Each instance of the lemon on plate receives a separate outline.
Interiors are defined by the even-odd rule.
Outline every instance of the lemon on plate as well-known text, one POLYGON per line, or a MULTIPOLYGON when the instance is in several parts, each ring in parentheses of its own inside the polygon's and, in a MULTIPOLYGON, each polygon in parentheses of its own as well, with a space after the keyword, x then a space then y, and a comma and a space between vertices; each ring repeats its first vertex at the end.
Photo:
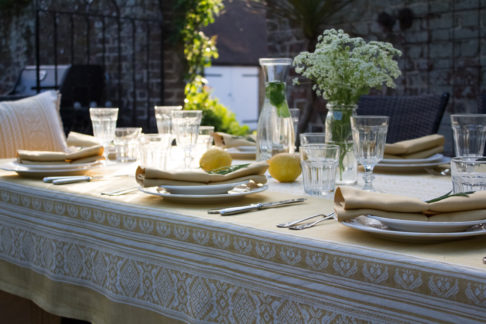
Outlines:
POLYGON ((274 156, 268 160, 269 166, 268 170, 271 176, 280 182, 291 182, 295 181, 302 171, 299 156, 294 154, 286 153, 279 153, 274 156))
POLYGON ((232 162, 232 158, 230 154, 222 149, 218 148, 211 148, 202 155, 199 162, 200 167, 207 172, 213 170, 222 168, 230 166, 232 162))

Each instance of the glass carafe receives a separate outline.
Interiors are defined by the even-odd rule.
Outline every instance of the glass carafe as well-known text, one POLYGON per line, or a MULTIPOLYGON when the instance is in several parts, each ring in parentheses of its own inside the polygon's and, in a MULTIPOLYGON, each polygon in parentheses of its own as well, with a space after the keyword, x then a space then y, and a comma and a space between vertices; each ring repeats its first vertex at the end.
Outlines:
POLYGON ((293 154, 295 138, 292 119, 290 114, 286 97, 286 86, 285 82, 292 62, 291 58, 261 58, 259 61, 264 74, 265 84, 265 97, 258 121, 257 132, 257 149, 256 160, 266 160, 270 158, 275 154, 285 152, 293 154))

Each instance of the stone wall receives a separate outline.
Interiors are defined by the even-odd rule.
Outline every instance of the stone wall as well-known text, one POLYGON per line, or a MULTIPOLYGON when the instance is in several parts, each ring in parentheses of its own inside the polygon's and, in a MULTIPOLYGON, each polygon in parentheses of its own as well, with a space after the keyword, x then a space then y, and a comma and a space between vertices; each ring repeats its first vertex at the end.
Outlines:
MULTIPOLYGON (((41 8, 47 10, 72 11, 91 14, 88 20, 85 16, 57 14, 57 34, 54 29, 53 15, 44 13, 40 14, 40 64, 45 65, 62 64, 96 64, 103 65, 105 69, 105 101, 97 104, 99 106, 120 106, 119 125, 142 126, 145 131, 156 131, 153 109, 153 105, 180 105, 183 101, 183 73, 182 50, 169 41, 169 34, 161 26, 161 8, 158 0, 147 0, 115 1, 45 0, 40 2, 41 8), (118 27, 117 12, 120 18, 120 39, 118 39, 118 27), (163 53, 163 68, 161 64, 161 44, 164 40, 163 53), (57 49, 53 49, 54 37, 57 37, 57 49), (98 14, 108 16, 103 19, 98 14)), ((20 72, 24 65, 35 65, 35 17, 33 5, 15 15, 9 17, 5 13, 1 19, 8 22, 0 25, 1 44, 0 55, 0 93, 5 93, 13 87, 20 72)), ((170 26, 170 17, 163 17, 163 26, 170 26)))
MULTIPOLYGON (((353 35, 358 35, 368 40, 376 40, 389 41, 403 52, 403 56, 398 61, 403 74, 397 81, 397 88, 384 90, 385 94, 410 95, 448 92, 452 95, 447 109, 447 113, 476 112, 479 105, 479 94, 486 92, 486 0, 465 0, 461 1, 445 0, 414 1, 410 0, 385 0, 379 1, 359 0, 337 13, 325 28, 340 28, 353 35), (399 15, 403 8, 409 8, 413 15, 410 27, 400 26, 399 15), (380 16, 395 24, 387 28, 378 22, 379 13, 387 13, 380 16)), ((307 49, 307 45, 298 26, 292 26, 286 21, 276 16, 269 11, 267 17, 269 54, 273 56, 284 56, 293 57, 301 51, 307 49)), ((304 108, 310 101, 311 96, 309 87, 291 87, 289 94, 290 105, 304 108)), ((310 124, 306 126, 308 130, 320 122, 315 115, 310 124)), ((313 111, 320 109, 321 114, 325 111, 321 105, 313 111)))

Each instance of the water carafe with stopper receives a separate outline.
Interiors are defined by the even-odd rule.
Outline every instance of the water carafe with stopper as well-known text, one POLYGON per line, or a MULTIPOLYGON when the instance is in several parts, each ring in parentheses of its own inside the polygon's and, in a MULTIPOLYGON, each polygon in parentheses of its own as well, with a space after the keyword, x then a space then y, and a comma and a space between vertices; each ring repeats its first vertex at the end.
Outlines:
POLYGON ((291 58, 261 58, 259 61, 263 71, 265 83, 265 97, 258 121, 257 132, 257 149, 256 158, 258 161, 270 159, 274 154, 285 152, 290 153, 294 153, 294 138, 295 138, 292 120, 289 110, 286 95, 286 86, 285 82, 292 62, 291 58))

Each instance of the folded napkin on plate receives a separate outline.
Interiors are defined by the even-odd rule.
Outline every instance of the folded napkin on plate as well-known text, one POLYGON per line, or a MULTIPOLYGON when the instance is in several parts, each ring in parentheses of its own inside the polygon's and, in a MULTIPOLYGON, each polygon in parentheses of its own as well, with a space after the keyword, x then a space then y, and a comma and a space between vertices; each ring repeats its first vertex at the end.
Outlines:
POLYGON ((96 145, 94 146, 88 147, 72 152, 60 152, 42 151, 38 151, 18 150, 17 153, 18 158, 18 162, 24 164, 58 164, 81 163, 86 163, 95 161, 103 158, 103 145, 96 145))
POLYGON ((443 152, 444 146, 444 136, 437 134, 433 134, 409 140, 402 141, 391 144, 386 144, 384 158, 389 159, 415 159, 426 158, 431 156, 437 153, 443 152))
POLYGON ((218 174, 210 174, 201 169, 181 170, 166 171, 152 168, 144 168, 139 166, 136 171, 136 181, 144 187, 149 187, 163 185, 192 185, 215 184, 252 180, 258 183, 266 183, 266 177, 264 174, 269 166, 265 161, 251 163, 246 167, 244 167, 224 175, 218 174))
POLYGON ((242 146, 254 146, 256 145, 256 141, 254 137, 255 136, 237 136, 224 133, 220 132, 214 132, 213 135, 214 141, 216 146, 227 148, 237 147, 242 146))
POLYGON ((67 140, 67 145, 69 146, 84 147, 89 147, 93 146, 98 145, 100 144, 99 140, 93 136, 76 132, 71 131, 68 135, 67 140))
POLYGON ((475 220, 486 219, 486 191, 480 191, 470 194, 466 197, 462 196, 457 196, 451 197, 435 202, 427 203, 419 199, 415 198, 383 193, 369 192, 349 187, 337 187, 334 199, 334 209, 336 213, 338 221, 345 221, 361 215, 371 215, 396 219, 412 220, 419 221, 441 221, 448 222, 471 221, 475 220))

